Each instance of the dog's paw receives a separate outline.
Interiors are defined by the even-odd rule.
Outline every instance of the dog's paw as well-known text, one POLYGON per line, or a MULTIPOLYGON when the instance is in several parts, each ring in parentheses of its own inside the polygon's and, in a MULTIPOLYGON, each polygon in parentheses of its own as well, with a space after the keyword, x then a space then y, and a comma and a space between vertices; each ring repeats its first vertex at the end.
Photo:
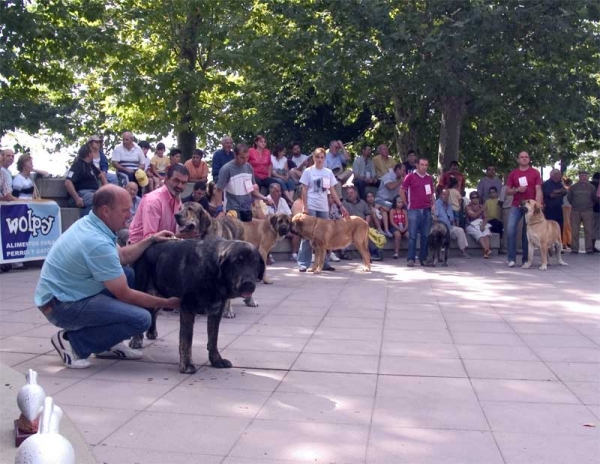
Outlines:
POLYGON ((529 269, 531 267, 531 263, 527 262, 527 263, 522 265, 522 268, 525 269, 529 269))
POLYGON ((143 347, 143 340, 141 336, 135 336, 133 337, 132 337, 129 343, 129 347, 133 349, 142 349, 143 347))
POLYGON ((547 270, 547 266, 545 265, 543 265, 539 267, 539 270, 545 271, 547 270))
POLYGON ((211 362, 212 367, 219 368, 232 368, 232 364, 229 360, 222 358, 219 359, 211 362))
POLYGON ((185 374, 194 374, 198 371, 197 370, 196 366, 192 363, 187 363, 189 364, 180 364, 179 369, 180 373, 185 374))
POLYGON ((564 266, 568 266, 568 263, 564 262, 565 261, 561 261, 560 260, 559 265, 564 266))
POLYGON ((146 337, 150 340, 156 340, 158 335, 156 330, 150 331, 149 329, 146 333, 146 337))
POLYGON ((265 278, 264 280, 263 278, 263 284, 269 285, 273 284, 273 281, 265 278))
POLYGON ((223 318, 232 319, 236 317, 236 315, 234 311, 230 309, 229 310, 224 312, 222 316, 223 318))
POLYGON ((257 307, 260 305, 251 297, 247 298, 244 298, 244 302, 246 306, 251 307, 257 307))

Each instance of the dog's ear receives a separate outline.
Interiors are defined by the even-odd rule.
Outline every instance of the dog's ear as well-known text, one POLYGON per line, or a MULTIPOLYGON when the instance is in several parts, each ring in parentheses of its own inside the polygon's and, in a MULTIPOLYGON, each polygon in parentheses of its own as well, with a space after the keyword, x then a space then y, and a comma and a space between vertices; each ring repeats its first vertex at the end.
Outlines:
POLYGON ((277 228, 278 216, 274 214, 269 217, 269 219, 268 219, 273 230, 277 231, 277 228))
POLYGON ((200 238, 203 238, 206 234, 208 230, 212 223, 212 219, 207 211, 201 206, 198 214, 199 218, 198 233, 200 238))
POLYGON ((255 249, 254 252, 257 258, 258 258, 259 268, 258 272, 257 279, 262 281, 263 279, 266 268, 266 264, 262 258, 262 257, 258 251, 258 249, 255 249))

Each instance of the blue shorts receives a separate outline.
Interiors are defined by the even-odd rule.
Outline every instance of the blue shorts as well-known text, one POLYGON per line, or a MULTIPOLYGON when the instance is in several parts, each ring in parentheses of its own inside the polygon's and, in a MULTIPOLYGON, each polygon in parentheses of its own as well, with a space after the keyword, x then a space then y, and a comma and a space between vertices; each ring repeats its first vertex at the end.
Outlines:
POLYGON ((387 200, 379 200, 375 199, 375 203, 388 209, 388 210, 392 208, 392 202, 391 202, 387 200))

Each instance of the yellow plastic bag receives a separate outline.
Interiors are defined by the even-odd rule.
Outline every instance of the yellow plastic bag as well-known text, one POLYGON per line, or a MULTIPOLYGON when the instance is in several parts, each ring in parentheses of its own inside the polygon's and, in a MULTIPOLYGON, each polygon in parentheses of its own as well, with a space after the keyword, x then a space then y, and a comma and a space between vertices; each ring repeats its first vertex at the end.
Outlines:
POLYGON ((377 231, 375 228, 369 228, 369 238, 377 248, 382 249, 383 249, 385 245, 387 240, 386 236, 377 231))

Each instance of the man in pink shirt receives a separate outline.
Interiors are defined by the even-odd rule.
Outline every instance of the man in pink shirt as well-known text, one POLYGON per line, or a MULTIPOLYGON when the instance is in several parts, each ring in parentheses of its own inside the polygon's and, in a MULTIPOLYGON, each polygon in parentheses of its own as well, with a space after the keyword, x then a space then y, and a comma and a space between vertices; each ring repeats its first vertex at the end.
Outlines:
MULTIPOLYGON (((523 218, 525 213, 521 210, 520 205, 521 201, 530 200, 535 199, 541 206, 543 203, 542 182, 540 174, 536 169, 530 167, 530 159, 527 152, 523 151, 518 154, 518 168, 513 170, 509 175, 506 182, 506 195, 513 195, 513 199, 509 214, 507 228, 508 262, 508 267, 514 267, 516 260, 516 251, 517 247, 516 240, 518 223, 523 218)), ((526 231, 526 223, 523 219, 522 242, 522 263, 524 266, 528 258, 528 243, 526 231)))
POLYGON ((417 234, 420 234, 420 245, 419 260, 422 266, 428 265, 426 261, 428 253, 428 237, 431 226, 432 217, 432 213, 435 213, 435 204, 433 182, 432 177, 427 173, 428 165, 428 160, 424 158, 420 158, 417 165, 417 169, 405 177, 400 191, 400 195, 404 203, 408 208, 409 240, 407 262, 407 267, 413 267, 415 263, 417 234))
POLYGON ((188 170, 182 165, 176 164, 171 167, 168 171, 168 176, 163 186, 143 196, 141 202, 130 226, 129 237, 129 243, 134 244, 140 241, 146 237, 160 231, 165 230, 175 233, 177 224, 176 225, 175 214, 180 210, 182 205, 180 195, 185 190, 189 176, 188 170))

